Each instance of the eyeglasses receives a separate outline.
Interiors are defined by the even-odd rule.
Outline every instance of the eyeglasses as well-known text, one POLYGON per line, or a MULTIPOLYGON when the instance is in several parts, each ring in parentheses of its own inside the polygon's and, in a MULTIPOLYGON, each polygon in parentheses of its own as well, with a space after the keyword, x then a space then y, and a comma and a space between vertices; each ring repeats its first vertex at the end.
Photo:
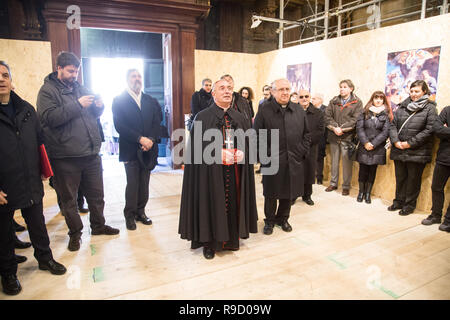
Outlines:
POLYGON ((306 99, 310 97, 309 95, 304 95, 306 96, 299 95, 301 96, 297 96, 301 99, 306 98, 306 99))

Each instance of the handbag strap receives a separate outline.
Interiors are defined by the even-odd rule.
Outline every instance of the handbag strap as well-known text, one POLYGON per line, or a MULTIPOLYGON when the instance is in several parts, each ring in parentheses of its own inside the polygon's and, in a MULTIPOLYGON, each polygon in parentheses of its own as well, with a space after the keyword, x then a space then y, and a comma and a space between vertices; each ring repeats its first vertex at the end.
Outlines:
POLYGON ((414 114, 418 112, 418 110, 414 112, 406 119, 406 120, 402 125, 399 130, 398 133, 399 135, 400 133, 406 124, 411 118, 414 114))

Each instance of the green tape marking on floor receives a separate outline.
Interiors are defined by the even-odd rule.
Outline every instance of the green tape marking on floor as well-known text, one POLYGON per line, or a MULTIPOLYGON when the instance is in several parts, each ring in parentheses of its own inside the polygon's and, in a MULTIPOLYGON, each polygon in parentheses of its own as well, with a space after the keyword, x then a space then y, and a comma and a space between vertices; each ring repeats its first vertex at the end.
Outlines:
POLYGON ((94 283, 100 282, 105 280, 103 272, 102 267, 97 267, 93 269, 93 279, 94 283))
POLYGON ((328 256, 327 259, 333 262, 338 265, 341 269, 346 269, 346 266, 342 263, 336 260, 331 256, 328 256))
POLYGON ((387 294, 395 299, 397 299, 401 297, 390 290, 387 289, 382 286, 375 281, 372 281, 371 284, 375 287, 379 289, 383 292, 387 294))
POLYGON ((90 245, 91 252, 91 256, 95 255, 97 251, 96 248, 96 246, 94 245, 90 245))

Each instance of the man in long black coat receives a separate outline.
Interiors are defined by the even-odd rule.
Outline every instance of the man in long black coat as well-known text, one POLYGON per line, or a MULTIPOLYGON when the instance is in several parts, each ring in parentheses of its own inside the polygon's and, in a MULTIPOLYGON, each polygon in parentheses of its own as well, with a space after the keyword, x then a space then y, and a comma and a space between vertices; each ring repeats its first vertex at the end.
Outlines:
POLYGON ((42 199, 44 195, 44 191, 41 178, 39 147, 43 142, 39 122, 35 110, 29 103, 21 99, 12 89, 10 68, 5 62, 0 61, 0 187, 0 273, 2 280, 3 292, 9 295, 18 294, 21 290, 21 285, 16 275, 17 271, 17 261, 14 253, 15 233, 13 218, 15 210, 21 209, 23 216, 28 227, 31 242, 34 248, 34 254, 39 264, 39 269, 48 270, 53 274, 61 275, 66 272, 65 267, 54 260, 50 246, 50 242, 45 224, 42 199))
POLYGON ((291 85, 287 79, 280 79, 273 82, 272 87, 272 94, 273 98, 265 102, 261 105, 255 118, 254 127, 258 132, 259 139, 261 144, 261 140, 260 129, 275 130, 279 130, 279 141, 267 140, 268 150, 272 150, 272 145, 277 142, 279 143, 279 150, 278 154, 272 154, 272 157, 278 156, 279 165, 279 169, 277 173, 273 175, 264 174, 264 167, 271 166, 262 162, 263 186, 263 191, 265 199, 264 208, 266 218, 265 221, 264 234, 272 235, 274 224, 280 225, 284 231, 289 232, 293 229, 288 222, 291 206, 291 200, 303 195, 304 191, 304 162, 309 152, 310 144, 310 136, 305 111, 296 104, 290 102, 290 95, 291 85), (277 209, 277 201, 279 201, 278 211, 277 209))
POLYGON ((209 107, 212 101, 211 88, 212 90, 212 81, 208 78, 206 78, 202 80, 202 88, 198 91, 194 92, 191 98, 191 112, 193 117, 195 117, 197 113, 209 107))
POLYGON ((311 199, 312 191, 312 186, 315 181, 315 177, 318 153, 318 148, 325 131, 324 120, 324 114, 310 102, 311 100, 311 94, 306 90, 299 90, 299 103, 306 113, 308 125, 311 137, 311 142, 309 154, 305 162, 304 192, 303 197, 303 201, 310 205, 314 205, 314 201, 311 199))
POLYGON ((157 140, 160 136, 161 108, 157 100, 141 91, 142 87, 142 77, 136 69, 130 69, 127 74, 127 78, 128 88, 120 95, 115 98, 112 105, 113 118, 116 130, 119 134, 119 161, 124 162, 127 179, 127 184, 125 194, 126 201, 124 212, 127 229, 132 230, 136 229, 135 221, 139 221, 146 225, 151 225, 152 221, 145 213, 145 207, 148 201, 149 195, 149 185, 150 173, 157 164, 158 148, 157 140))
POLYGON ((253 165, 249 164, 248 140, 240 151, 234 147, 239 147, 230 132, 239 129, 246 130, 250 129, 243 115, 230 106, 233 92, 231 84, 225 80, 218 80, 213 87, 214 104, 197 114, 189 142, 185 164, 180 211, 179 232, 182 239, 192 241, 191 248, 195 249, 203 246, 203 254, 206 259, 213 259, 216 251, 224 250, 239 250, 239 239, 247 239, 250 233, 257 233, 257 212, 255 192, 253 165), (203 156, 210 144, 202 140, 205 132, 216 133, 218 140, 214 140, 216 144, 215 161, 210 161, 203 156), (195 159, 200 156, 202 160, 195 159))

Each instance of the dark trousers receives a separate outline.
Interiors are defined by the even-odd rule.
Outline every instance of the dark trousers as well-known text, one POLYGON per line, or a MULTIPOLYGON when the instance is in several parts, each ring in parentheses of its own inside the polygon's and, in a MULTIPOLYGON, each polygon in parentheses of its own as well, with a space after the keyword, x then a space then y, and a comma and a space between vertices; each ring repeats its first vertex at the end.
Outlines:
POLYGON ((290 215, 291 203, 291 199, 281 199, 269 198, 265 197, 264 206, 265 222, 270 223, 276 224, 288 219, 290 215), (277 211, 277 204, 279 209, 277 211), (279 200, 279 206, 278 204, 279 200))
POLYGON ((360 163, 359 170, 359 175, 358 180, 359 182, 370 183, 374 183, 376 177, 376 173, 378 165, 367 165, 360 163))
POLYGON ((325 158, 319 155, 317 160, 316 171, 316 179, 323 182, 323 176, 324 164, 324 160, 325 158))
POLYGON ((425 167, 425 163, 405 162, 394 160, 395 166, 396 188, 394 203, 396 206, 403 207, 404 210, 414 210, 416 207, 417 199, 419 195, 421 187, 422 174, 425 167))
MULTIPOLYGON (((30 239, 34 249, 34 255, 37 260, 44 262, 53 259, 52 252, 50 248, 50 243, 45 223, 43 212, 43 206, 41 202, 28 208, 21 209, 22 215, 27 225, 30 239)), ((15 230, 13 222, 14 211, 9 211, 5 212, 0 212, 0 273, 2 276, 16 274, 17 270, 17 263, 15 259, 15 250, 14 246, 15 242, 15 230)))
MULTIPOLYGON (((450 176, 450 166, 447 166, 436 163, 433 174, 432 183, 431 190, 432 188, 432 214, 439 217, 442 217, 442 213, 445 197, 444 190, 447 182, 450 176)), ((446 214, 445 218, 446 222, 450 222, 450 203, 449 205, 446 214)))
POLYGON ((127 184, 125 194, 125 198, 126 202, 124 210, 124 214, 125 218, 134 218, 141 215, 145 214, 145 208, 148 201, 149 195, 149 187, 150 171, 141 167, 138 161, 130 161, 124 163, 126 174, 127 180, 127 184))
POLYGON ((311 196, 313 191, 312 184, 304 184, 304 193, 302 197, 304 199, 309 199, 311 196))
POLYGON ((81 237, 83 226, 78 210, 77 203, 78 190, 80 185, 84 193, 90 213, 89 217, 92 230, 98 230, 103 228, 105 224, 104 214, 103 216, 104 205, 103 176, 101 159, 99 155, 74 158, 51 159, 51 163, 55 174, 55 185, 61 201, 61 210, 63 211, 66 222, 69 229, 69 236, 80 235, 81 237))

